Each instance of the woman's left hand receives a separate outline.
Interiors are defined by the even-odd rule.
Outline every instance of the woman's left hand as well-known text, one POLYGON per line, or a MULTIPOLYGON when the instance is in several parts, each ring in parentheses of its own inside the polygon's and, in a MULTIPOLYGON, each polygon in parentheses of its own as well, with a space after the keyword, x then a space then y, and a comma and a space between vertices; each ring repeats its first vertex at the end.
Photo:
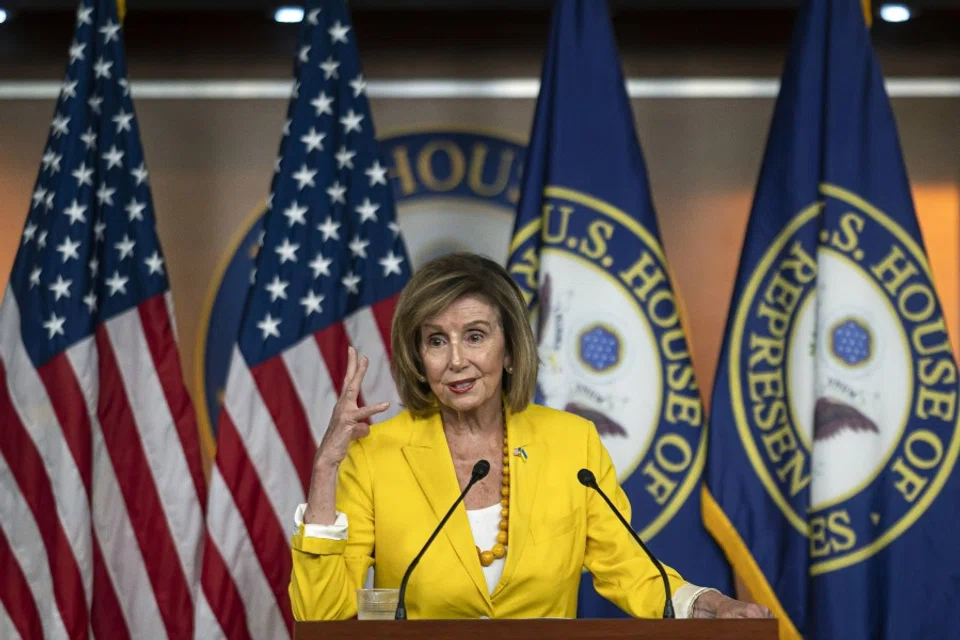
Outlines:
POLYGON ((696 618, 773 618, 774 616, 768 608, 762 605, 735 600, 713 591, 707 591, 698 596, 692 607, 691 617, 696 618))

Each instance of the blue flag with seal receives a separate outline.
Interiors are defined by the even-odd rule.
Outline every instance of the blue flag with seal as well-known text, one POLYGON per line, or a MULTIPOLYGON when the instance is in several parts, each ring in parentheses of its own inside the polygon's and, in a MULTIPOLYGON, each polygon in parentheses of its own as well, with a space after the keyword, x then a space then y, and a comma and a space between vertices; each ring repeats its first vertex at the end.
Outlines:
POLYGON ((960 627, 960 611, 956 599, 960 577, 955 515, 960 504, 960 479, 953 470, 958 451, 956 366, 916 219, 894 119, 858 0, 812 0, 800 12, 782 81, 745 240, 713 394, 704 506, 706 522, 756 599, 772 608, 780 621, 781 637, 846 638, 948 637, 960 627))
MULTIPOLYGON (((542 366, 538 376, 537 403, 576 413, 594 422, 612 458, 622 487, 631 501, 632 524, 659 558, 695 585, 712 586, 732 596, 730 566, 703 526, 701 515, 701 476, 706 453, 705 422, 677 300, 674 296, 611 25, 605 2, 594 0, 560 0, 555 6, 530 144, 527 151, 519 205, 507 267, 523 291, 535 320, 542 366)), ((621 617, 623 612, 596 593, 589 581, 581 583, 579 617, 621 617)))

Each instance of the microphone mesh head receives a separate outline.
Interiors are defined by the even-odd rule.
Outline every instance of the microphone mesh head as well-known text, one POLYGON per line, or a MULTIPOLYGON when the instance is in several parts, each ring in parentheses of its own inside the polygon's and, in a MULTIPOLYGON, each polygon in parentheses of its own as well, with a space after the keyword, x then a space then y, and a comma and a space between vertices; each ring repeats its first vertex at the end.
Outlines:
POLYGON ((488 474, 490 469, 490 465, 488 461, 484 459, 480 459, 473 467, 472 475, 478 480, 482 479, 488 474))
POLYGON ((589 487, 595 484, 596 482, 594 474, 588 469, 581 469, 577 475, 579 482, 585 486, 589 487))

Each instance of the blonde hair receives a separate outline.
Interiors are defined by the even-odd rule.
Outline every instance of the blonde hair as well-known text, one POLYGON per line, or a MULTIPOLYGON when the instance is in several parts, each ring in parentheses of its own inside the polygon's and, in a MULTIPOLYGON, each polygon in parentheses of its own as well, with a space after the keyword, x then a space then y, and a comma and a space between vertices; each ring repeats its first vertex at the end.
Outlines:
POLYGON ((395 312, 391 335, 392 356, 391 369, 402 404, 415 415, 423 415, 436 409, 437 403, 427 383, 421 380, 424 370, 419 351, 421 327, 427 319, 435 316, 464 296, 475 295, 485 300, 497 309, 506 342, 506 350, 512 361, 512 372, 504 371, 502 384, 507 406, 514 412, 522 411, 530 402, 535 390, 538 365, 537 348, 521 291, 505 269, 493 260, 476 254, 458 251, 430 261, 415 272, 401 294, 395 312))

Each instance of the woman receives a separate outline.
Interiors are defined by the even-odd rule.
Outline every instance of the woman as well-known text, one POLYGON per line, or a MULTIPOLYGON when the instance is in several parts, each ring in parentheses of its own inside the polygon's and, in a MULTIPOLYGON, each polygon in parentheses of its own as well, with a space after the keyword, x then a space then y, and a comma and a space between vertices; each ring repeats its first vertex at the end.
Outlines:
MULTIPOLYGON (((298 508, 295 518, 298 530, 292 539, 293 567, 289 592, 296 619, 344 619, 357 615, 356 594, 373 562, 378 587, 397 587, 406 568, 469 480, 475 462, 489 460, 491 472, 472 488, 413 572, 405 597, 409 618, 575 617, 581 568, 591 571, 597 591, 634 617, 661 617, 665 602, 661 575, 600 497, 577 481, 578 469, 592 469, 600 486, 628 519, 631 507, 594 425, 575 415, 530 404, 537 373, 537 351, 520 291, 503 268, 488 259, 468 254, 452 254, 430 262, 415 273, 398 300, 392 332, 392 371, 405 411, 371 428, 364 421, 388 408, 387 402, 359 408, 357 397, 368 363, 351 348, 342 392, 316 456, 307 503, 298 508)), ((770 617, 767 609, 688 584, 667 566, 677 617, 770 617)))

